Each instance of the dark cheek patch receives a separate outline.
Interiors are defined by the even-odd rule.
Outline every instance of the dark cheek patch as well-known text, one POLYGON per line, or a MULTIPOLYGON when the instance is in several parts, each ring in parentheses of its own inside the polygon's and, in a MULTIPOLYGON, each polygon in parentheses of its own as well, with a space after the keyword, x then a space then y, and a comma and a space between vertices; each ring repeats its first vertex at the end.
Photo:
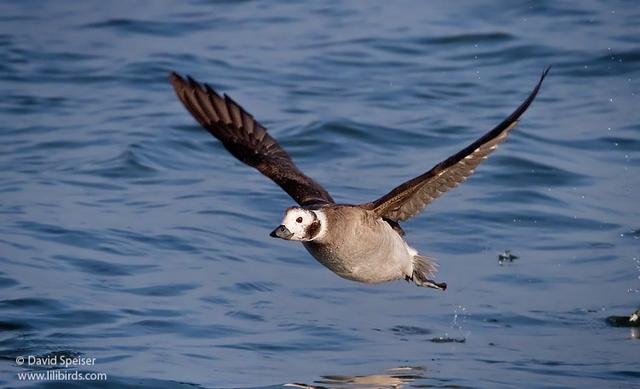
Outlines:
POLYGON ((320 229, 320 222, 316 220, 312 223, 309 226, 306 230, 305 233, 307 239, 310 239, 314 237, 319 233, 320 229))

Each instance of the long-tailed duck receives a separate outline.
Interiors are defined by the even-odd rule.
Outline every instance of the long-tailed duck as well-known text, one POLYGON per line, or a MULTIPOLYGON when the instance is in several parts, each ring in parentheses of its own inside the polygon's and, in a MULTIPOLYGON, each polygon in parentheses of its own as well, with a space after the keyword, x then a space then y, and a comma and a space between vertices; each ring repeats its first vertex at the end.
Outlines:
POLYGON ((368 283, 377 283, 401 279, 412 281, 417 285, 444 290, 447 283, 439 283, 430 279, 436 271, 436 263, 430 258, 421 255, 405 241, 403 230, 398 223, 417 215, 434 199, 467 179, 478 165, 505 139, 536 96, 549 68, 547 68, 531 93, 515 111, 493 129, 462 150, 434 166, 431 170, 402 184, 378 199, 368 203, 358 205, 338 204, 322 186, 299 170, 288 154, 257 120, 226 94, 222 97, 207 84, 201 84, 189 77, 184 78, 172 72, 170 78, 178 98, 201 125, 220 141, 231 154, 244 163, 255 168, 276 183, 300 205, 286 209, 282 223, 271 232, 270 236, 290 240, 301 241, 310 254, 322 264, 344 279, 368 283))

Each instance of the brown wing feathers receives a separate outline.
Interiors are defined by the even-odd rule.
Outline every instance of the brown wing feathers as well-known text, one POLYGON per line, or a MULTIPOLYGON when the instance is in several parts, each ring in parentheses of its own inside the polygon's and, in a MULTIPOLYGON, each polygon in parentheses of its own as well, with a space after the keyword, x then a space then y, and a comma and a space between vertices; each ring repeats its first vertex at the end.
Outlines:
POLYGON ((221 97, 207 84, 202 85, 189 77, 185 79, 175 73, 171 73, 170 77, 172 84, 179 99, 196 120, 215 137, 220 140, 226 149, 239 160, 255 168, 278 184, 295 200, 301 205, 305 206, 334 202, 331 197, 325 189, 298 169, 284 149, 268 134, 266 129, 238 104, 228 96, 221 97))
MULTIPOLYGON (((302 206, 335 203, 326 190, 299 170, 284 149, 268 133, 266 129, 238 104, 228 96, 221 97, 207 84, 202 85, 188 76, 186 80, 173 72, 170 77, 177 95, 187 109, 201 125, 222 142, 226 149, 239 160, 255 168, 275 182, 302 206)), ((422 211, 426 205, 446 191, 458 185, 473 173, 475 168, 503 141, 517 124, 520 117, 534 100, 549 69, 548 67, 543 73, 537 85, 524 102, 508 117, 493 129, 464 149, 436 165, 429 171, 400 185, 384 196, 373 202, 361 206, 372 210, 381 217, 394 222, 405 220, 422 211)))
POLYGON ((446 191, 465 181, 474 171, 477 166, 506 138, 511 130, 516 126, 521 115, 525 112, 536 96, 543 81, 549 70, 548 67, 543 73, 537 85, 524 102, 508 117, 493 129, 464 149, 443 161, 424 174, 404 183, 376 201, 362 206, 373 210, 380 216, 397 222, 408 219, 423 210, 426 205, 446 191))

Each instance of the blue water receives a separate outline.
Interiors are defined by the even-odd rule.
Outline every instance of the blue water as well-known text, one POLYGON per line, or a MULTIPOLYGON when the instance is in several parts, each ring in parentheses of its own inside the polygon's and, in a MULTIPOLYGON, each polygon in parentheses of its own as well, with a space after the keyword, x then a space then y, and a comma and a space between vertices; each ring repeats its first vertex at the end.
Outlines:
POLYGON ((311 5, 281 0, 252 2, 4 1, 0 8, 0 386, 205 387, 277 387, 290 383, 329 387, 629 387, 640 383, 640 341, 636 332, 607 326, 607 315, 627 315, 640 306, 640 27, 640 9, 634 1, 450 2, 321 2, 311 5), (231 95, 259 119, 290 152, 303 170, 326 186, 338 201, 357 203, 373 200, 403 181, 421 173, 497 124, 526 97, 546 65, 554 65, 538 97, 512 135, 469 181, 428 206, 424 214, 404 224, 410 244, 440 261, 439 279, 450 284, 446 292, 417 288, 402 282, 370 286, 342 280, 313 260, 300 245, 267 236, 293 201, 273 183, 235 160, 185 112, 166 79, 170 70, 187 73, 231 95), (95 357, 95 365, 79 370, 108 374, 104 382, 20 382, 17 374, 47 369, 15 363, 18 356, 95 357), (509 249, 518 259, 500 264, 497 255, 509 249))

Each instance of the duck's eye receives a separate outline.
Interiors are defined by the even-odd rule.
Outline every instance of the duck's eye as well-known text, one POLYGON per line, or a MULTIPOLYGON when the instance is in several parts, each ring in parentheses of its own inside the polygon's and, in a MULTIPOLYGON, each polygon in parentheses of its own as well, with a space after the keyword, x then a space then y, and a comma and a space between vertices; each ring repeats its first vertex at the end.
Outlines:
POLYGON ((296 220, 297 223, 302 223, 303 219, 302 217, 298 217, 296 220))

